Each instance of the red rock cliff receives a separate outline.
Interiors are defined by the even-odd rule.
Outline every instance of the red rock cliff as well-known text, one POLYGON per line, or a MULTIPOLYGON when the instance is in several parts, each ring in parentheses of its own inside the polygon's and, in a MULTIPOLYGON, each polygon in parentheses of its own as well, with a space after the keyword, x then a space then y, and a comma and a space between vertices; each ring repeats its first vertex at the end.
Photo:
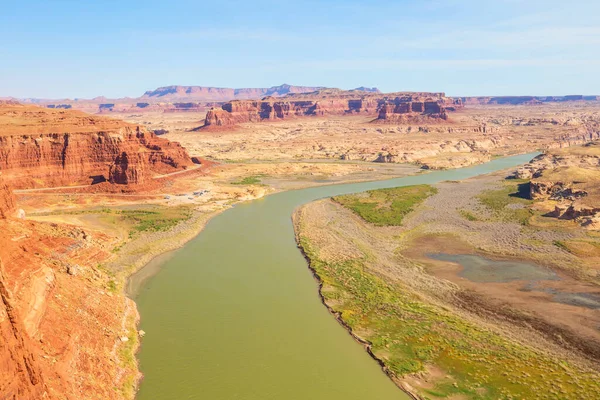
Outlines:
POLYGON ((182 170, 193 164, 187 152, 178 144, 159 137, 141 127, 116 120, 88 115, 78 111, 49 109, 11 104, 0 104, 0 169, 5 180, 16 189, 25 188, 91 184, 109 180, 115 184, 141 183, 155 173, 162 174, 182 170), (127 171, 123 174, 123 163, 123 159, 127 159, 127 171))
POLYGON ((0 399, 36 400, 44 398, 46 387, 41 373, 42 369, 34 355, 34 349, 24 327, 21 316, 14 303, 13 296, 8 287, 8 283, 5 276, 2 260, 0 260, 0 399))
POLYGON ((402 122, 410 118, 418 116, 426 116, 432 119, 448 119, 447 111, 462 106, 462 101, 446 98, 443 93, 411 93, 385 94, 355 90, 347 91, 328 89, 311 93, 291 94, 281 98, 265 98, 260 101, 232 101, 222 105, 220 109, 213 108, 207 113, 204 128, 233 126, 240 123, 276 120, 293 117, 310 116, 357 114, 378 115, 379 120, 394 122, 402 122))
POLYGON ((3 180, 0 175, 0 219, 7 218, 15 209, 16 204, 14 195, 9 187, 3 180))

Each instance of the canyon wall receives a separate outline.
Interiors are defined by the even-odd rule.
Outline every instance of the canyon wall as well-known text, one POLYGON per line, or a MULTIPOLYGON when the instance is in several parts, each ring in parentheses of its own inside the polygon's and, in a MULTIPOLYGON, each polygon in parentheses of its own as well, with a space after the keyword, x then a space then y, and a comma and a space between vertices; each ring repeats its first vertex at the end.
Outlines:
POLYGON ((15 211, 16 203, 14 195, 12 191, 9 187, 4 181, 0 174, 0 219, 6 219, 9 215, 15 211))
POLYGON ((15 189, 58 186, 83 185, 109 181, 116 184, 137 184, 144 183, 154 174, 163 174, 185 169, 193 164, 188 154, 180 145, 158 137, 141 127, 106 118, 90 116, 77 111, 44 109, 36 107, 0 104, 0 170, 5 181, 15 189))
POLYGON ((44 398, 46 386, 41 373, 42 369, 34 354, 35 350, 27 333, 21 316, 9 289, 5 274, 4 263, 0 260, 0 399, 36 400, 44 398))
POLYGON ((75 226, 14 219, 0 220, 0 335, 0 399, 23 400, 59 399, 64 400, 95 399, 123 400, 125 390, 131 391, 137 377, 136 364, 120 355, 126 344, 123 339, 131 334, 125 320, 137 318, 135 306, 131 300, 110 291, 110 277, 97 266, 110 258, 117 239, 96 231, 85 231, 75 226))
POLYGON ((448 120, 447 111, 462 107, 462 101, 455 99, 446 98, 444 93, 413 93, 383 94, 375 92, 357 91, 343 91, 330 89, 318 91, 313 93, 293 94, 278 99, 266 98, 260 101, 231 101, 218 108, 211 109, 206 116, 204 128, 233 126, 240 123, 279 120, 292 117, 357 114, 373 115, 380 122, 400 123, 405 122, 416 122, 422 120, 448 120))

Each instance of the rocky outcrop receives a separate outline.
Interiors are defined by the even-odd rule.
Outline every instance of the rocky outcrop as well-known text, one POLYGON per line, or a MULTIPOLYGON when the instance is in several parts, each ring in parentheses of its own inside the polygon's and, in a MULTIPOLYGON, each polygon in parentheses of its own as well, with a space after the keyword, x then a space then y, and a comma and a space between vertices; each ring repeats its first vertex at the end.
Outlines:
POLYGON ((141 184, 145 183, 147 172, 146 173, 147 162, 143 156, 139 153, 129 154, 125 152, 117 156, 113 165, 111 165, 109 172, 109 182, 116 184, 141 184))
POLYGON ((125 363, 122 354, 126 350, 120 338, 129 335, 130 321, 136 318, 135 306, 123 296, 106 290, 111 277, 96 267, 110 258, 116 238, 97 231, 93 233, 68 225, 11 219, 0 221, 0 347, 0 399, 20 400, 65 399, 95 399, 122 400, 126 389, 131 390, 137 375, 135 363, 125 363))
POLYGON ((554 182, 535 180, 530 183, 530 199, 543 199, 547 198, 551 200, 555 200, 559 201, 564 200, 568 200, 573 201, 589 195, 587 191, 582 189, 577 189, 572 187, 573 182, 554 182))
POLYGON ((0 175, 0 219, 5 219, 15 211, 16 203, 14 195, 12 191, 9 187, 3 180, 0 175))
POLYGON ((546 214, 554 218, 575 220, 588 229, 600 229, 600 211, 600 144, 596 142, 591 142, 583 146, 575 146, 558 149, 552 149, 534 158, 531 162, 514 172, 511 177, 521 179, 529 179, 529 194, 531 199, 542 201, 554 208, 546 214))
POLYGON ((378 108, 378 121, 394 123, 420 122, 427 120, 439 120, 446 121, 448 118, 447 105, 453 109, 462 107, 462 103, 460 100, 448 99, 442 94, 436 94, 428 97, 418 96, 400 96, 393 99, 386 99, 381 102, 378 108))
POLYGON ((232 126, 241 123, 279 120, 292 117, 334 115, 363 114, 376 116, 379 122, 401 123, 406 122, 417 122, 429 120, 448 120, 447 110, 463 107, 460 100, 449 99, 442 93, 414 93, 382 94, 374 91, 362 90, 345 91, 329 89, 303 94, 291 94, 279 99, 265 98, 260 101, 231 101, 218 108, 211 109, 206 116, 204 128, 232 126))
POLYGON ((115 183, 139 183, 151 177, 154 173, 163 174, 185 169, 193 164, 188 154, 180 145, 158 137, 144 128, 126 123, 121 121, 87 115, 77 111, 45 109, 31 106, 5 105, 0 107, 0 169, 6 182, 16 189, 61 186, 93 184, 109 180, 115 183))
POLYGON ((35 400, 43 398, 46 388, 41 372, 42 368, 37 362, 31 340, 25 330, 20 313, 15 306, 13 297, 8 287, 8 283, 4 271, 4 265, 0 259, 0 398, 4 399, 35 400))

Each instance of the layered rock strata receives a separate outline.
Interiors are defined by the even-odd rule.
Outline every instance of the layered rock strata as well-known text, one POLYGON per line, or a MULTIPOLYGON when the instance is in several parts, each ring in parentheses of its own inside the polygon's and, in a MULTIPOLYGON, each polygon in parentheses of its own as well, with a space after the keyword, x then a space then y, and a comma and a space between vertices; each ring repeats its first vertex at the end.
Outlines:
POLYGON ((35 400, 44 398, 46 386, 41 373, 42 369, 35 355, 35 350, 27 333, 21 316, 9 287, 5 274, 3 261, 0 259, 0 398, 4 399, 35 400))
POLYGON ((0 178, 0 219, 4 219, 11 215, 15 211, 16 203, 14 195, 12 191, 7 184, 3 180, 1 175, 0 178))
POLYGON ((357 114, 373 115, 380 122, 400 123, 405 122, 417 122, 421 120, 448 120, 448 111, 462 107, 462 102, 457 99, 452 99, 445 97, 444 93, 409 93, 383 94, 375 92, 330 90, 318 91, 311 93, 289 95, 279 99, 265 98, 260 101, 232 101, 222 105, 220 109, 214 108, 207 113, 204 128, 233 126, 240 123, 279 120, 292 117, 334 115, 357 114))
POLYGON ((16 189, 92 184, 107 181, 117 184, 141 184, 155 174, 164 174, 185 169, 193 164, 188 154, 180 145, 161 138, 139 126, 132 125, 121 121, 87 115, 78 111, 49 109, 11 104, 0 105, 0 170, 6 182, 16 189))

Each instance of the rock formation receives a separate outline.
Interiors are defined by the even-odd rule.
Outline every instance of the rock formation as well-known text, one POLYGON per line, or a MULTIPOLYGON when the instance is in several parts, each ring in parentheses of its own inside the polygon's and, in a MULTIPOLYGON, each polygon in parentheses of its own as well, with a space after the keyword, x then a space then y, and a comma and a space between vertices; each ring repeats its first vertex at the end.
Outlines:
POLYGON ((522 179, 530 179, 529 188, 530 198, 540 201, 548 201, 553 208, 547 215, 562 219, 576 219, 584 226, 590 229, 596 229, 600 228, 596 221, 600 218, 600 142, 591 142, 583 146, 577 146, 559 149, 552 149, 534 159, 529 163, 515 172, 512 177, 522 179))
POLYGON ((185 169, 193 164, 187 153, 179 144, 160 138, 140 127, 116 120, 88 115, 78 111, 49 109, 11 104, 0 105, 0 169, 6 182, 16 189, 40 187, 82 185, 110 181, 117 184, 140 183, 155 173, 163 174, 185 169))
POLYGON ((462 101, 446 98, 443 93, 411 93, 383 94, 362 89, 361 90, 343 91, 335 89, 320 90, 312 93, 291 94, 279 99, 265 98, 260 101, 243 101, 237 100, 226 103, 219 109, 212 109, 207 113, 204 128, 233 126, 240 123, 276 120, 292 117, 355 114, 362 113, 377 116, 378 121, 396 123, 411 121, 416 121, 420 118, 426 118, 432 120, 448 120, 447 110, 462 107, 462 101))
POLYGON ((0 398, 4 399, 33 400, 43 399, 46 388, 41 372, 41 368, 36 359, 31 341, 24 327, 20 313, 16 306, 6 278, 2 261, 0 259, 0 398))
POLYGON ((8 185, 3 181, 2 176, 0 176, 0 219, 6 218, 15 211, 16 203, 14 195, 8 185))
POLYGON ((401 96, 391 99, 386 99, 379 103, 378 121, 397 123, 415 122, 421 120, 448 120, 448 110, 452 110, 463 107, 461 99, 450 99, 445 97, 443 93, 440 93, 429 96, 415 95, 401 96))
POLYGON ((114 400, 123 399, 122 388, 130 388, 134 382, 128 380, 137 376, 136 365, 122 365, 119 354, 122 350, 120 338, 126 334, 123 321, 128 318, 136 318, 134 305, 131 300, 103 291, 110 278, 96 266, 110 258, 115 239, 100 232, 90 233, 70 225, 12 219, 0 221, 0 399, 20 400, 65 399, 101 399, 114 400))
POLYGON ((109 170, 109 182, 117 184, 141 184, 145 183, 147 162, 143 155, 139 153, 129 154, 126 151, 117 156, 114 163, 109 170))

